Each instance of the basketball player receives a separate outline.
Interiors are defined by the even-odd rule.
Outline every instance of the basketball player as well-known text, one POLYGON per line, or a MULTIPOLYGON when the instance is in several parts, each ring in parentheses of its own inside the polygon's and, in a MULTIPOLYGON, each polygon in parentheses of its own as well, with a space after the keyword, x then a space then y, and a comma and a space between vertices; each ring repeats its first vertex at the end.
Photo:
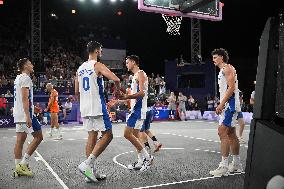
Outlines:
POLYGON ((17 136, 16 143, 14 149, 14 153, 16 168, 14 172, 14 176, 33 176, 33 173, 29 167, 29 163, 30 157, 36 149, 41 142, 43 138, 40 124, 34 115, 33 96, 33 84, 30 75, 33 71, 33 66, 31 62, 27 58, 23 58, 18 61, 18 68, 21 74, 17 76, 14 82, 14 104, 13 113, 14 121, 16 124, 16 130, 17 136), (23 145, 27 137, 27 134, 32 134, 33 138, 32 142, 29 144, 27 149, 23 157, 22 156, 23 145))
POLYGON ((139 140, 139 132, 143 123, 146 118, 147 107, 148 79, 146 73, 142 70, 139 69, 139 57, 135 55, 131 55, 126 58, 126 66, 134 75, 132 79, 131 88, 131 95, 123 94, 120 97, 120 99, 123 100, 131 99, 131 112, 127 120, 127 125, 124 131, 124 137, 132 143, 135 147, 137 151, 138 161, 128 166, 129 169, 133 169, 143 171, 149 169, 153 161, 154 157, 149 154, 143 146, 139 140))
MULTIPOLYGON (((237 120, 240 128, 239 129, 239 142, 243 144, 246 143, 246 142, 243 137, 242 137, 245 125, 245 122, 243 118, 243 114, 241 110, 240 112, 238 112, 237 120)), ((243 101, 243 95, 242 91, 239 90, 239 94, 240 102, 241 107, 242 107, 243 101)))
POLYGON ((142 127, 139 134, 139 138, 142 143, 143 144, 144 144, 146 149, 148 152, 149 153, 151 152, 151 148, 148 142, 148 140, 147 136, 149 136, 152 140, 154 144, 155 148, 154 153, 159 151, 162 146, 162 144, 158 141, 156 137, 150 130, 150 126, 154 116, 155 112, 154 107, 153 107, 155 104, 155 90, 149 84, 148 89, 147 107, 146 118, 143 123, 142 127))
POLYGON ((149 106, 148 105, 146 116, 146 118, 143 123, 142 127, 140 131, 139 136, 140 141, 144 144, 146 149, 148 149, 148 153, 151 149, 147 138, 148 135, 151 138, 154 144, 155 148, 154 153, 159 151, 162 146, 162 143, 159 142, 154 134, 150 131, 150 127, 152 119, 153 119, 154 113, 153 107, 149 106))
POLYGON ((58 92, 54 89, 52 84, 51 83, 47 83, 46 88, 47 90, 50 94, 50 96, 47 108, 46 107, 45 112, 50 112, 50 120, 51 128, 49 133, 50 137, 55 136, 56 138, 54 139, 62 139, 62 136, 60 132, 58 120, 59 107, 58 102, 58 92), (53 130, 54 128, 55 126, 55 130, 53 130))
POLYGON ((239 95, 237 74, 235 69, 232 65, 228 64, 229 57, 227 51, 221 48, 219 49, 215 49, 212 53, 214 65, 221 69, 220 70, 218 77, 219 90, 220 94, 220 103, 216 109, 216 113, 220 116, 218 132, 221 142, 221 146, 222 160, 217 169, 213 171, 210 171, 210 174, 216 176, 227 176, 229 172, 242 172, 242 166, 240 161, 239 150, 240 146, 238 138, 236 134, 236 130, 234 126, 234 122, 236 121, 238 113, 241 111, 240 106, 239 95), (233 156, 233 160, 229 166, 228 160, 230 148, 233 156))
POLYGON ((103 76, 115 82, 115 94, 120 88, 120 79, 113 73, 102 63, 98 62, 98 58, 102 55, 102 45, 95 41, 90 41, 87 45, 87 51, 89 55, 89 59, 81 65, 78 69, 76 74, 75 85, 75 93, 76 97, 80 96, 80 108, 81 116, 83 120, 83 125, 84 129, 88 132, 88 138, 86 146, 86 153, 87 159, 80 164, 78 168, 82 174, 87 178, 84 179, 88 182, 95 182, 99 179, 104 179, 107 177, 104 175, 99 175, 96 170, 94 166, 94 162, 110 143, 113 137, 112 130, 112 125, 107 111, 106 104, 104 96, 103 76), (102 132, 102 137, 97 143, 98 132, 102 132))

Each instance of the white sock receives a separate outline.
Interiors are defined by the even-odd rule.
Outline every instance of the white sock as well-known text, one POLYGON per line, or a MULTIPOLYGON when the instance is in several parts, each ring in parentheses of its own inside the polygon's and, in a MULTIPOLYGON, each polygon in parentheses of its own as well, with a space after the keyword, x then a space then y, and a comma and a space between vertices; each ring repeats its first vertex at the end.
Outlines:
POLYGON ((137 152, 138 159, 138 163, 143 163, 143 157, 141 152, 139 152, 141 153, 137 152))
POLYGON ((238 155, 233 155, 233 161, 235 164, 239 164, 240 162, 240 156, 238 155))
POLYGON ((26 153, 25 153, 20 163, 21 164, 28 164, 29 162, 30 155, 29 155, 26 153))
POLYGON ((228 157, 226 157, 222 156, 222 164, 227 167, 228 167, 228 157))
POLYGON ((89 165, 93 164, 96 158, 96 157, 91 153, 87 160, 85 160, 85 162, 88 166, 89 165))
POLYGON ((52 135, 53 131, 53 128, 50 128, 50 132, 52 135))
POLYGON ((141 153, 143 156, 144 157, 148 160, 150 159, 150 155, 149 154, 145 149, 144 147, 141 151, 141 153))
POLYGON ((15 159, 15 165, 19 164, 21 161, 21 159, 15 159))

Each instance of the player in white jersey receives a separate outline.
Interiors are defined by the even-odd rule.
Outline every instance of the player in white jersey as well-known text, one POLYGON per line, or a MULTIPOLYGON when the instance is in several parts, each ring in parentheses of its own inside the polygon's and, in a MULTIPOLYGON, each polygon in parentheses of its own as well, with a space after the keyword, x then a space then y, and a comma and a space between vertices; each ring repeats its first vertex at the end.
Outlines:
POLYGON ((17 136, 16 143, 14 149, 14 155, 15 159, 16 169, 13 176, 34 176, 29 166, 29 161, 30 157, 36 149, 41 142, 43 138, 42 132, 41 130, 41 126, 37 119, 34 115, 33 96, 33 84, 30 75, 33 71, 33 66, 31 62, 27 58, 19 59, 18 66, 19 71, 20 70, 21 74, 17 76, 14 82, 14 104, 13 113, 14 121, 16 124, 16 130, 17 136), (32 134, 33 138, 32 142, 28 146, 28 147, 23 157, 22 158, 22 154, 23 146, 27 137, 27 134, 32 134))
POLYGON ((141 143, 139 139, 139 133, 145 119, 146 119, 147 105, 147 101, 148 93, 147 95, 148 87, 148 79, 146 73, 142 70, 139 69, 139 57, 135 55, 131 55, 126 58, 126 65, 129 71, 131 71, 134 75, 132 79, 131 88, 131 95, 124 94, 119 98, 123 100, 131 99, 131 112, 127 120, 127 125, 124 131, 124 137, 132 143, 135 147, 137 151, 138 161, 128 166, 129 169, 133 169, 143 171, 147 170, 151 165, 154 157, 150 155, 146 150, 141 143))
POLYGON ((106 104, 104 96, 103 76, 115 82, 115 92, 119 91, 120 85, 120 79, 103 64, 97 60, 102 54, 102 45, 95 41, 90 41, 87 45, 87 49, 89 56, 89 60, 83 63, 78 69, 76 74, 75 87, 75 95, 78 97, 80 94, 80 108, 81 116, 83 120, 83 125, 84 129, 88 132, 88 138, 86 146, 86 153, 87 159, 78 166, 80 172, 84 174, 86 181, 91 181, 95 182, 106 177, 105 175, 99 175, 94 167, 94 163, 97 158, 105 149, 109 144, 113 138, 112 129, 112 125, 106 108, 106 104), (102 138, 97 142, 98 131, 103 133, 102 138))
POLYGON ((242 166, 240 162, 239 150, 240 146, 239 142, 234 125, 237 119, 238 114, 241 110, 240 105, 238 83, 237 74, 235 69, 232 65, 228 64, 229 57, 227 51, 221 48, 220 49, 216 49, 212 52, 213 60, 215 66, 219 67, 220 71, 218 76, 218 80, 220 96, 220 103, 216 109, 216 113, 220 115, 219 125, 218 130, 218 134, 220 138, 221 142, 221 146, 222 160, 217 169, 213 171, 210 171, 210 174, 216 176, 227 176, 229 172, 242 172, 242 166), (228 160, 230 149, 233 157, 233 161, 229 166, 228 160))

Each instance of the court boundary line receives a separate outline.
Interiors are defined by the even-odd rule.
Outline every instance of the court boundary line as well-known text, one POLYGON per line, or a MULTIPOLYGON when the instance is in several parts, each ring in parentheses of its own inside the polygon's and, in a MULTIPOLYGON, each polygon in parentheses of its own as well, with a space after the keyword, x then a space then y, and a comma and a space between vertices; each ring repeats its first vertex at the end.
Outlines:
MULTIPOLYGON (((213 179, 217 178, 221 178, 223 176, 212 176, 208 177, 204 177, 196 179, 192 179, 181 181, 174 182, 161 184, 157 185, 146 186, 142 187, 134 188, 132 189, 140 189, 155 188, 160 187, 173 185, 178 184, 188 183, 190 182, 199 181, 213 179)), ((229 176, 233 176, 238 175, 245 174, 245 172, 239 172, 241 173, 237 173, 229 174, 229 176)))
MULTIPOLYGON (((38 161, 39 160, 43 162, 47 168, 53 175, 63 188, 64 189, 69 189, 66 184, 62 181, 58 175, 46 161, 42 156, 37 150, 34 151, 38 157, 36 157, 34 158, 38 161)), ((29 143, 30 145, 30 142, 29 143)))

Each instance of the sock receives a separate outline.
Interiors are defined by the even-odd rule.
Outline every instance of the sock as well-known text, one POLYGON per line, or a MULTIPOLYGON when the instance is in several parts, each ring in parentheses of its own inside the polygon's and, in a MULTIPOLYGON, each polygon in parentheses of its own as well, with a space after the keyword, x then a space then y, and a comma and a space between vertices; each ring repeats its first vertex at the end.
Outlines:
POLYGON ((141 153, 137 152, 138 159, 138 163, 143 163, 143 157, 141 152, 139 152, 141 153))
POLYGON ((145 149, 144 147, 141 151, 141 153, 148 161, 150 159, 150 155, 149 154, 145 149))
POLYGON ((145 147, 151 148, 150 147, 150 146, 148 142, 146 142, 144 143, 145 147))
POLYGON ((89 165, 93 164, 96 158, 93 154, 90 154, 87 160, 85 160, 85 162, 88 166, 89 165))
POLYGON ((21 164, 28 164, 29 162, 30 155, 29 155, 26 153, 25 153, 20 163, 21 164))
POLYGON ((233 155, 233 161, 235 164, 239 164, 240 162, 240 156, 238 155, 233 155))
POLYGON ((154 135, 151 139, 154 141, 157 141, 156 137, 154 135))
POLYGON ((226 157, 222 156, 222 164, 227 167, 228 167, 228 157, 226 157))
POLYGON ((21 161, 21 159, 15 159, 15 165, 19 164, 21 161))

